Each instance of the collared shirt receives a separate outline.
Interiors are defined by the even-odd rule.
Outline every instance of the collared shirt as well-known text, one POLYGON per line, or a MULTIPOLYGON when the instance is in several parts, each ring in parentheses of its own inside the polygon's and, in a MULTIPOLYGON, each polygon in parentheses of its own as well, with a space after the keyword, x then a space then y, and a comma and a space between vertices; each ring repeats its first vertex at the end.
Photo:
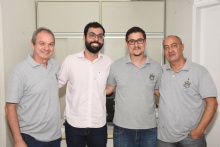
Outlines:
POLYGON ((60 107, 58 90, 59 90, 58 86, 57 73, 59 67, 57 63, 53 59, 49 59, 48 62, 47 68, 40 64, 35 61, 32 57, 32 55, 28 55, 27 59, 20 63, 16 65, 13 69, 10 74, 8 87, 6 99, 6 102, 14 103, 18 103, 17 106, 17 110, 19 125, 21 132, 29 135, 40 141, 50 141, 55 140, 61 137, 60 107))
POLYGON ((163 66, 163 72, 159 89, 160 93, 159 110, 158 136, 158 140, 159 139, 165 142, 177 142, 187 137, 187 136, 192 129, 196 128, 202 117, 205 106, 203 99, 209 97, 217 97, 217 90, 213 80, 212 79, 206 68, 202 66, 192 62, 186 59, 186 62, 182 69, 177 72, 174 72, 168 63, 163 66))
POLYGON ((98 58, 92 62, 84 57, 84 50, 82 52, 75 54, 67 56, 64 61, 59 71, 58 78, 59 76, 59 86, 61 87, 67 83, 66 92, 66 106, 64 115, 70 125, 79 128, 84 128, 88 127, 93 128, 98 128, 104 126, 106 123, 106 93, 105 91, 107 78, 109 74, 110 65, 112 62, 110 58, 100 53, 98 54, 98 58))
POLYGON ((115 108, 114 120, 113 121, 115 125, 125 128, 130 129, 148 129, 156 127, 155 101, 154 94, 154 90, 159 88, 159 83, 161 76, 162 69, 160 64, 148 57, 145 63, 140 67, 135 66, 131 60, 129 55, 128 55, 114 62, 111 66, 110 73, 108 78, 107 85, 111 86, 116 87, 115 108))

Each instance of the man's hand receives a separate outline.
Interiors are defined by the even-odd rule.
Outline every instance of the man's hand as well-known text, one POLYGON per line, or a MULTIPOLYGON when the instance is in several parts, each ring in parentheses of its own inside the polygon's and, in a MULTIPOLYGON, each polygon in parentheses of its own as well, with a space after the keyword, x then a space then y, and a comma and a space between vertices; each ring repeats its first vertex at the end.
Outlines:
POLYGON ((198 139, 204 134, 204 130, 200 130, 196 128, 196 129, 191 130, 189 134, 192 139, 198 139))

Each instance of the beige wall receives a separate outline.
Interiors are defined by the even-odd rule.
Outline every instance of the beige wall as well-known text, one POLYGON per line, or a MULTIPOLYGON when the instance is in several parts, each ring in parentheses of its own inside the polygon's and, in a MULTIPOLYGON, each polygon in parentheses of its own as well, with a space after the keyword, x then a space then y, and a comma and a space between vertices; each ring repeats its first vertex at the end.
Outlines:
POLYGON ((191 60, 192 56, 192 25, 193 7, 193 0, 166 0, 166 24, 165 31, 166 36, 169 35, 176 35, 180 37, 185 45, 184 56, 191 60))
MULTIPOLYGON (((2 73, 1 77, 5 80, 0 85, 5 87, 0 87, 2 89, 6 89, 7 85, 8 75, 13 66, 18 62, 19 62, 27 57, 27 54, 31 52, 30 43, 30 38, 32 34, 32 33, 35 29, 36 20, 35 15, 35 0, 1 0, 1 16, 2 20, 1 24, 2 26, 2 36, 3 40, 2 43, 3 47, 3 51, 1 53, 0 51, 1 57, 0 62, 3 63, 4 67, 4 78, 2 73)), ((12 143, 9 131, 8 130, 7 125, 6 128, 2 128, 1 132, 4 132, 4 129, 6 129, 6 134, 3 136, 7 139, 2 141, 0 137, 0 139, 1 145, 2 143, 1 147, 12 147, 12 143)), ((3 110, 4 95, 2 93, 1 96, 1 110, 3 110)), ((0 120, 4 120, 2 123, 5 123, 5 120, 4 113, 1 114, 3 114, 0 119, 0 120)))

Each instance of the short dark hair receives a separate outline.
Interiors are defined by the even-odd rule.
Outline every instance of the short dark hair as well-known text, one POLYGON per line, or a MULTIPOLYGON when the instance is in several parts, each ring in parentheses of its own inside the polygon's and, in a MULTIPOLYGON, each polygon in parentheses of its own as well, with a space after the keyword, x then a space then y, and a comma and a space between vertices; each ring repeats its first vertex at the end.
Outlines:
POLYGON ((37 35, 41 32, 46 32, 52 35, 54 40, 54 44, 55 42, 55 38, 53 33, 50 29, 43 27, 41 27, 36 30, 34 32, 32 36, 32 39, 31 40, 34 45, 36 44, 36 39, 37 35))
POLYGON ((101 24, 97 22, 91 22, 87 24, 84 29, 84 36, 86 36, 88 32, 89 28, 101 28, 103 31, 103 35, 105 35, 105 30, 101 24))
POLYGON ((144 30, 139 27, 137 27, 135 26, 131 28, 126 32, 126 36, 125 40, 128 41, 128 36, 132 33, 137 33, 138 32, 142 33, 143 37, 145 38, 143 39, 146 39, 146 35, 144 30))

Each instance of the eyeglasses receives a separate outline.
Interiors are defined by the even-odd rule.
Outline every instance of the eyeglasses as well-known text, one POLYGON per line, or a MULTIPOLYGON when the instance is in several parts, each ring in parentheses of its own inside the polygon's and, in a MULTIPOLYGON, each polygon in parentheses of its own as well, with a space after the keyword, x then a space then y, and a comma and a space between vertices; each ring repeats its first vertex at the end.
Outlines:
POLYGON ((145 40, 146 39, 139 38, 141 39, 136 40, 132 39, 126 42, 130 45, 134 45, 137 41, 138 44, 143 44, 145 40))
POLYGON ((89 38, 91 39, 95 39, 96 37, 101 40, 105 39, 104 38, 104 36, 105 35, 101 34, 96 35, 95 33, 91 32, 89 33, 88 34, 89 38))

